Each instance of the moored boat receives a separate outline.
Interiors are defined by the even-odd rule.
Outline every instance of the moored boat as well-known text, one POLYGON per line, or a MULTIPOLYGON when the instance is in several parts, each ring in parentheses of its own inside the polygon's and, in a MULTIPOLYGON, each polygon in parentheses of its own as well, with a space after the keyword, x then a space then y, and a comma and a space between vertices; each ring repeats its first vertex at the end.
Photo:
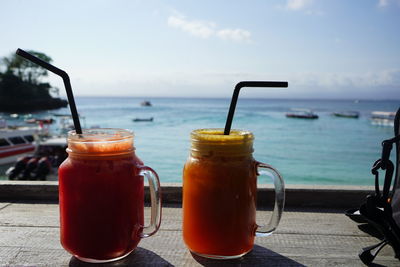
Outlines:
POLYGON ((286 117, 291 118, 309 119, 317 119, 320 117, 309 109, 293 109, 293 112, 287 113, 286 112, 286 117))
POLYGON ((35 140, 35 136, 38 132, 38 128, 24 127, 17 127, 15 128, 4 128, 0 129, 0 165, 10 164, 16 161, 18 157, 19 157, 33 153, 36 147, 35 140))
POLYGON ((394 112, 379 111, 375 111, 371 113, 371 116, 372 124, 382 126, 394 126, 394 121, 396 113, 394 112))
POLYGON ((153 117, 149 117, 151 118, 135 118, 131 121, 136 122, 151 122, 153 121, 153 117))
POLYGON ((343 111, 339 112, 334 112, 333 115, 337 117, 350 118, 359 118, 360 114, 358 111, 343 111))
POLYGON ((141 106, 152 106, 151 102, 149 101, 142 101, 141 104, 141 106))
POLYGON ((30 124, 51 124, 55 121, 54 120, 53 118, 40 119, 36 118, 33 118, 29 119, 25 119, 24 122, 30 124))
POLYGON ((58 180, 57 170, 60 164, 64 161, 67 156, 66 149, 67 145, 66 138, 51 138, 40 141, 33 153, 18 158, 15 162, 14 166, 10 167, 5 173, 10 180, 58 180))

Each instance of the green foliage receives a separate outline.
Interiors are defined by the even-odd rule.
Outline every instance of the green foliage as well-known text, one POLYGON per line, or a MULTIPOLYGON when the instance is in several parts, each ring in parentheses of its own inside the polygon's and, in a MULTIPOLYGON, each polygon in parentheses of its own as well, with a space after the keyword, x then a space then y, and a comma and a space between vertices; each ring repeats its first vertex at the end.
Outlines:
MULTIPOLYGON (((14 54, 9 57, 4 57, 1 62, 5 68, 5 72, 0 74, 0 111, 29 111, 51 109, 63 107, 67 105, 67 102, 58 98, 54 98, 49 94, 50 90, 53 90, 49 83, 40 83, 39 80, 43 77, 47 75, 47 71, 41 67, 14 54)), ((43 53, 32 51, 28 51, 31 53, 45 61, 50 62, 51 58, 43 53)))
MULTIPOLYGON (((6 69, 6 73, 11 73, 17 76, 22 80, 29 83, 38 84, 40 78, 48 75, 47 70, 34 63, 31 62, 15 54, 12 54, 8 57, 3 57, 2 62, 6 69)), ((43 53, 31 50, 28 51, 28 52, 45 61, 49 63, 53 60, 50 57, 43 53)))
POLYGON ((6 73, 1 76, 0 87, 0 99, 3 100, 16 101, 20 98, 25 97, 23 98, 36 99, 50 99, 51 97, 49 93, 50 86, 48 83, 44 83, 34 84, 23 80, 19 77, 9 72, 6 73))

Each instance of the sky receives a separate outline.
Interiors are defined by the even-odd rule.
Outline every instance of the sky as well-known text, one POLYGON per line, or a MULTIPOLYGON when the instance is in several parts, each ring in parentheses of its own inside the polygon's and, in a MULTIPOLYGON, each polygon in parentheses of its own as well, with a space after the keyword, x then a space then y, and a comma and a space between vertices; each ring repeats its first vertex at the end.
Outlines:
MULTIPOLYGON (((400 0, 247 0, 206 0, 202 1, 148 0, 85 0, 54 1, 48 0, 0 0, 0 57, 8 56, 18 48, 43 52, 53 59, 52 64, 64 70, 69 74, 75 96, 200 97, 230 97, 236 83, 245 80, 289 81, 288 89, 273 89, 251 88, 243 89, 241 97, 280 98, 388 99, 400 99, 400 0)), ((62 80, 53 74, 44 79, 59 88, 62 96, 65 95, 62 80)))

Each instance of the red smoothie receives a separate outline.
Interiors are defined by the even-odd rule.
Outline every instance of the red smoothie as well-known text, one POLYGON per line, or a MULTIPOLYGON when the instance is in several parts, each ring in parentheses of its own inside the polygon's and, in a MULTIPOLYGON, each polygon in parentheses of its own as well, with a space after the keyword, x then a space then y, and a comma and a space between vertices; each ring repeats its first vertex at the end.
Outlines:
POLYGON ((59 169, 59 191, 61 234, 61 243, 66 250, 79 258, 90 261, 106 261, 122 257, 134 250, 140 240, 144 222, 144 200, 143 177, 140 173, 140 168, 144 166, 142 162, 134 153, 132 136, 131 140, 118 136, 102 140, 87 138, 83 135, 81 139, 68 140, 68 150, 69 156, 62 164, 59 169))

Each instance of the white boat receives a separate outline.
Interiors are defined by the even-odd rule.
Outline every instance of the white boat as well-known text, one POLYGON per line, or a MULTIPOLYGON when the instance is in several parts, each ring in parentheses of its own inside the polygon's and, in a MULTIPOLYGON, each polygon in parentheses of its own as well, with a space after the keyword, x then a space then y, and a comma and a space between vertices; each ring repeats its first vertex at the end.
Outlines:
POLYGON ((358 111, 342 111, 338 112, 333 112, 332 114, 337 117, 348 118, 359 118, 360 114, 358 111))
POLYGON ((0 128, 0 165, 4 165, 12 163, 16 161, 19 157, 33 153, 35 150, 36 145, 35 142, 35 136, 38 132, 38 128, 26 127, 17 127, 15 128, 0 128))
POLYGON ((372 123, 373 125, 386 126, 394 126, 394 121, 396 113, 394 112, 379 111, 375 111, 371 113, 371 117, 372 123))
POLYGON ((5 175, 12 180, 57 180, 57 173, 58 167, 64 160, 67 156, 66 149, 67 145, 66 136, 57 138, 49 134, 48 129, 42 125, 34 127, 18 126, 8 126, 5 120, 0 119, 0 165, 3 169, 8 168, 5 175))
POLYGON ((8 168, 5 174, 7 175, 10 180, 39 180, 58 181, 58 166, 64 161, 67 156, 66 150, 67 144, 66 138, 48 138, 50 139, 41 140, 38 144, 34 152, 19 158, 12 167, 8 168))

